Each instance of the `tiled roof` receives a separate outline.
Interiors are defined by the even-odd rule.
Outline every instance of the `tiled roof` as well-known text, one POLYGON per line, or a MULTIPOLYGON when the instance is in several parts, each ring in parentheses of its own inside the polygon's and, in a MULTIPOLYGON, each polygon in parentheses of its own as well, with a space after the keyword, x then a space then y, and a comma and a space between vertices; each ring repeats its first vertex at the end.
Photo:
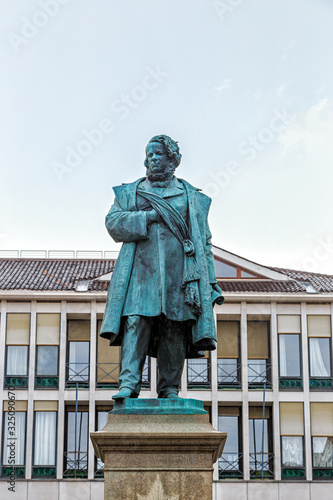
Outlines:
MULTIPOLYGON (((299 293, 306 292, 306 286, 299 283, 295 281, 284 281, 266 280, 262 280, 258 281, 249 279, 250 280, 237 281, 239 280, 217 281, 223 292, 241 292, 264 293, 299 293)), ((333 286, 332 289, 333 292, 333 286)))
POLYGON ((115 264, 115 260, 105 260, 95 259, 79 260, 73 259, 69 260, 29 259, 0 259, 0 290, 51 290, 55 291, 74 290, 78 282, 84 280, 93 280, 112 271, 115 264))
POLYGON ((270 268, 278 272, 286 275, 294 280, 304 281, 308 282, 319 292, 333 292, 333 276, 331 275, 314 273, 308 272, 285 269, 276 268, 272 267, 270 268))
MULTIPOLYGON (((87 291, 107 291, 110 282, 102 276, 113 271, 116 260, 98 259, 4 259, 0 259, 0 290, 62 291, 75 291, 79 282, 86 281, 87 291), (97 278, 102 277, 102 281, 97 278)), ((236 280, 218 280, 222 290, 227 293, 303 293, 308 291, 308 285, 312 285, 312 292, 333 293, 333 276, 329 275, 310 273, 280 268, 270 267, 274 271, 288 276, 290 279, 286 281, 269 279, 259 280, 252 279, 236 280)))

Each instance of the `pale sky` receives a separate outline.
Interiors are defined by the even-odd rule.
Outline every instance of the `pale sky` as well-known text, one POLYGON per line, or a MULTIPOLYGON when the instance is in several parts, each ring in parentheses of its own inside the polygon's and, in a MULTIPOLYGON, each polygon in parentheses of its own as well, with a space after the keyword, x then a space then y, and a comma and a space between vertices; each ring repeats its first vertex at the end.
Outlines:
POLYGON ((333 274, 333 198, 332 194, 333 124, 333 2, 328 0, 170 0, 1 0, 0 33, 0 117, 1 199, 0 249, 72 249, 111 250, 120 248, 108 237, 103 220, 113 200, 112 186, 133 181, 146 174, 143 164, 145 146, 153 135, 164 133, 178 141, 184 158, 176 173, 212 197, 210 223, 214 245, 263 264, 333 274))

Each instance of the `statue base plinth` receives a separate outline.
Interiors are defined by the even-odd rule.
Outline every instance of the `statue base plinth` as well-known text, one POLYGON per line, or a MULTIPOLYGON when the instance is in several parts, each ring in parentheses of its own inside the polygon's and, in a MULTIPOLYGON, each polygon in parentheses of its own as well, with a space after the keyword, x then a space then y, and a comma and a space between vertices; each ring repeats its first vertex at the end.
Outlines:
POLYGON ((109 421, 102 430, 90 434, 96 454, 105 464, 104 473, 105 487, 104 500, 115 500, 182 500, 189 499, 212 500, 212 478, 213 464, 221 455, 227 434, 215 431, 209 422, 208 414, 203 408, 203 403, 197 400, 173 399, 130 399, 116 404, 113 411, 109 413, 109 421))

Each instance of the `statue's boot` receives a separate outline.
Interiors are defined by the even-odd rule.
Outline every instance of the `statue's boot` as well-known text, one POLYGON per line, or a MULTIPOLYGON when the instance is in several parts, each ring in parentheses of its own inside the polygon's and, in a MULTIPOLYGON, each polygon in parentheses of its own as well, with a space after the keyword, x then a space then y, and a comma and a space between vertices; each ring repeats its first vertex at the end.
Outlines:
POLYGON ((112 398, 113 400, 130 398, 133 397, 133 393, 131 389, 127 388, 122 388, 119 392, 112 396, 112 398))
POLYGON ((182 399, 181 396, 180 398, 176 392, 172 392, 168 393, 165 397, 165 398, 172 399, 182 399))

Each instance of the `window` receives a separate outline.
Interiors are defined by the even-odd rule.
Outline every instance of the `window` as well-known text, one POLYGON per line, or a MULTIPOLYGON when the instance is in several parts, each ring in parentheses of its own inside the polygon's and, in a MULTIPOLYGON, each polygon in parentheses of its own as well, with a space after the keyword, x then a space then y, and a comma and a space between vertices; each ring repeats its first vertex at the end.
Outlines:
MULTIPOLYGON (((109 409, 98 409, 97 412, 96 424, 97 426, 97 431, 101 430, 107 424, 108 420, 109 410, 110 412, 111 408, 109 409)), ((103 471, 104 465, 104 463, 99 458, 95 457, 96 459, 95 473, 95 477, 104 477, 103 471)))
POLYGON ((296 403, 280 403, 280 417, 281 439, 281 447, 282 451, 281 455, 282 475, 282 479, 296 479, 305 478, 304 459, 304 431, 303 408, 303 403, 298 402, 296 403))
POLYGON ((207 351, 204 358, 192 359, 188 359, 187 364, 187 380, 188 388, 210 388, 210 357, 207 351))
POLYGON ((14 473, 17 477, 25 478, 25 457, 26 435, 26 421, 27 401, 18 401, 16 400, 14 405, 11 401, 4 401, 4 420, 2 463, 2 476, 9 476, 14 473))
POLYGON ((280 389, 302 389, 301 368, 300 343, 300 334, 301 330, 300 325, 300 315, 278 315, 279 357, 280 389))
POLYGON ((60 314, 37 314, 37 318, 36 361, 36 377, 35 384, 37 388, 58 388, 58 359, 60 335, 60 314))
POLYGON ((332 389, 331 368, 331 331, 330 316, 321 315, 315 316, 308 316, 309 357, 310 385, 310 389, 332 389))
POLYGON ((214 258, 215 270, 215 274, 217 278, 239 278, 237 279, 246 278, 256 278, 261 277, 252 273, 247 270, 235 265, 229 264, 228 262, 214 258))
POLYGON ((239 321, 217 321, 217 333, 218 341, 217 345, 218 369, 218 388, 241 388, 241 366, 239 360, 240 353, 239 330, 239 321))
POLYGON ((18 388, 26 388, 28 385, 28 361, 29 349, 30 327, 30 314, 23 314, 9 313, 7 316, 6 352, 6 366, 5 387, 14 386, 18 388))
POLYGON ((249 388, 255 388, 264 384, 271 386, 271 376, 270 378, 271 366, 269 360, 269 321, 248 321, 247 327, 248 343, 248 380, 249 388))
POLYGON ((243 478, 243 471, 241 448, 241 428, 240 407, 219 407, 218 426, 219 431, 228 433, 222 456, 219 460, 219 479, 230 478, 243 478))
POLYGON ((89 384, 89 371, 90 349, 90 320, 68 320, 68 343, 67 386, 74 386, 77 382, 80 386, 87 387, 89 384))
POLYGON ((249 433, 250 469, 250 479, 260 478, 269 479, 274 478, 273 467, 272 438, 271 417, 271 407, 265 407, 264 420, 263 417, 263 407, 249 407, 249 433))
POLYGON ((214 258, 215 268, 215 273, 217 277, 224 278, 237 278, 237 267, 232 266, 222 261, 215 259, 214 258))
POLYGON ((96 377, 97 387, 105 387, 114 388, 118 387, 118 382, 120 371, 121 348, 119 347, 109 345, 109 340, 99 336, 102 322, 100 319, 97 323, 97 363, 96 368, 97 372, 96 377))
POLYGON ((333 403, 311 403, 311 425, 312 441, 313 473, 313 478, 333 479, 333 403))
POLYGON ((35 401, 34 412, 34 437, 33 460, 33 477, 56 477, 56 450, 57 428, 57 417, 58 401, 35 401))
POLYGON ((77 414, 74 408, 69 408, 66 413, 65 446, 64 477, 67 478, 75 477, 82 478, 86 478, 88 473, 88 408, 79 407, 77 414))

